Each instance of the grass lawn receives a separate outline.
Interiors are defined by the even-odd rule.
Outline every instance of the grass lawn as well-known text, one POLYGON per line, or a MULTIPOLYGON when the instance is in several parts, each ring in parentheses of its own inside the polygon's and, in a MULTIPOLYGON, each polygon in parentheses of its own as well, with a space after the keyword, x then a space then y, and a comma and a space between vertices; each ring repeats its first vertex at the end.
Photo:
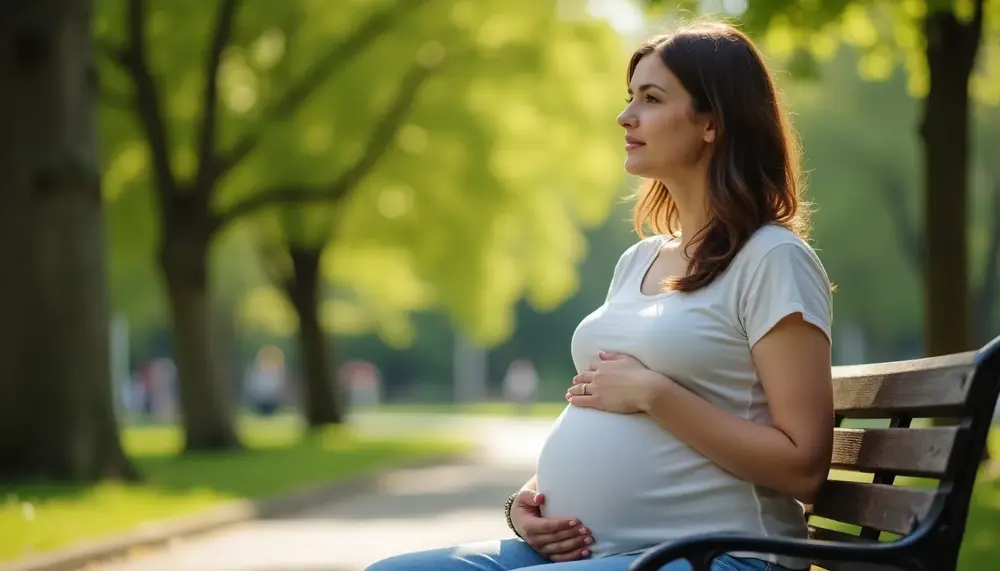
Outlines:
POLYGON ((148 521, 195 512, 223 501, 242 498, 255 499, 269 496, 301 486, 354 476, 400 461, 442 452, 462 451, 467 446, 459 441, 432 440, 415 435, 404 439, 362 439, 347 429, 327 431, 304 439, 298 423, 288 417, 272 420, 241 419, 240 430, 249 451, 238 453, 176 456, 182 442, 177 428, 161 426, 138 426, 127 428, 123 433, 123 444, 146 476, 146 481, 137 485, 109 483, 92 486, 71 486, 39 483, 0 488, 0 561, 10 560, 34 552, 51 550, 77 541, 127 529, 148 521))

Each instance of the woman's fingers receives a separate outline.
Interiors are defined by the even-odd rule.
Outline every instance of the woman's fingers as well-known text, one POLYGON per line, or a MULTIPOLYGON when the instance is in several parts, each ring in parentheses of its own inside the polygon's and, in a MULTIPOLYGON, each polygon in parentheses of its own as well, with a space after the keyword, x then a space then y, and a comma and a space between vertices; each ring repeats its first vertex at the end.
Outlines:
POLYGON ((562 536, 559 540, 543 542, 540 553, 552 559, 557 556, 562 556, 570 554, 579 553, 583 550, 586 550, 593 540, 583 527, 584 531, 576 530, 569 537, 565 537, 565 533, 556 535, 562 536))
POLYGON ((563 562, 579 560, 590 556, 590 552, 589 549, 578 549, 565 553, 552 555, 547 557, 554 562, 563 562))
POLYGON ((537 538, 542 538, 562 532, 579 529, 579 522, 572 518, 568 519, 554 518, 545 518, 536 516, 527 517, 523 523, 521 531, 532 543, 540 543, 537 538))
POLYGON ((568 540, 578 540, 583 541, 583 538, 589 536, 589 529, 579 526, 553 533, 545 534, 540 534, 533 539, 540 545, 549 545, 559 543, 568 540))

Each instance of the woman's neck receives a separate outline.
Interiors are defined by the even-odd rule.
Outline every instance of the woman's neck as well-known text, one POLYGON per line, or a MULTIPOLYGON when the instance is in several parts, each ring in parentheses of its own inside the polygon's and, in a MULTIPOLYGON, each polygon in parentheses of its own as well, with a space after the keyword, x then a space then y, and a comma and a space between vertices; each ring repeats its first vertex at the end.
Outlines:
POLYGON ((671 183, 666 186, 670 189, 670 194, 677 208, 678 217, 681 229, 681 248, 684 252, 702 229, 708 225, 711 217, 708 202, 708 184, 687 184, 681 186, 675 183, 671 183))

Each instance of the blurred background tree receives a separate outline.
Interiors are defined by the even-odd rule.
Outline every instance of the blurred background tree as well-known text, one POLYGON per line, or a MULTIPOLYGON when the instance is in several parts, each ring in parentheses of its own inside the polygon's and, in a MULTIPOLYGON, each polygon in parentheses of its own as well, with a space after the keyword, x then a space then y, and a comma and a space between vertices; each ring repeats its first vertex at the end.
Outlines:
MULTIPOLYGON (((617 61, 619 39, 602 21, 560 21, 552 2, 358 2, 354 11, 310 0, 251 7, 235 0, 215 4, 103 0, 96 33, 107 57, 109 108, 104 127, 111 168, 122 167, 106 194, 152 213, 159 266, 164 279, 188 450, 237 447, 227 385, 219 373, 210 319, 214 314, 209 278, 211 244, 241 219, 281 204, 333 201, 349 224, 336 228, 337 239, 354 249, 373 248, 410 261, 423 280, 420 305, 440 304, 478 340, 501 339, 511 331, 510 306, 525 292, 537 306, 555 306, 572 291, 583 244, 578 225, 599 221, 605 214, 619 169, 610 153, 614 89, 607 75, 617 61), (370 141, 378 153, 398 155, 378 168, 367 164, 366 139, 389 108, 395 90, 412 101, 413 113, 370 141), (416 79, 396 87, 415 55, 444 61, 442 68, 415 95, 416 79), (154 195, 146 200, 120 198, 147 188, 154 195), (383 149, 382 136, 401 152, 383 149)), ((406 321, 398 319, 382 332, 407 337, 406 321)), ((301 239, 318 247, 327 228, 301 239)), ((129 209, 130 232, 139 217, 129 209)), ((372 277, 356 277, 354 283, 372 283, 372 277)))

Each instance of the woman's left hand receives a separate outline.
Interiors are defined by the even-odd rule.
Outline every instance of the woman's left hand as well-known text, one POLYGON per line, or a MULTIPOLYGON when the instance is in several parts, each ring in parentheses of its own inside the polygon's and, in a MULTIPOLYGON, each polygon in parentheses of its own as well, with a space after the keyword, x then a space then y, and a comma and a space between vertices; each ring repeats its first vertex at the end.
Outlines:
POLYGON ((626 414, 643 412, 653 391, 664 382, 670 382, 663 376, 645 367, 640 361, 629 355, 600 352, 598 360, 591 362, 587 369, 573 378, 573 384, 566 393, 567 400, 574 406, 594 408, 605 411, 626 414))

